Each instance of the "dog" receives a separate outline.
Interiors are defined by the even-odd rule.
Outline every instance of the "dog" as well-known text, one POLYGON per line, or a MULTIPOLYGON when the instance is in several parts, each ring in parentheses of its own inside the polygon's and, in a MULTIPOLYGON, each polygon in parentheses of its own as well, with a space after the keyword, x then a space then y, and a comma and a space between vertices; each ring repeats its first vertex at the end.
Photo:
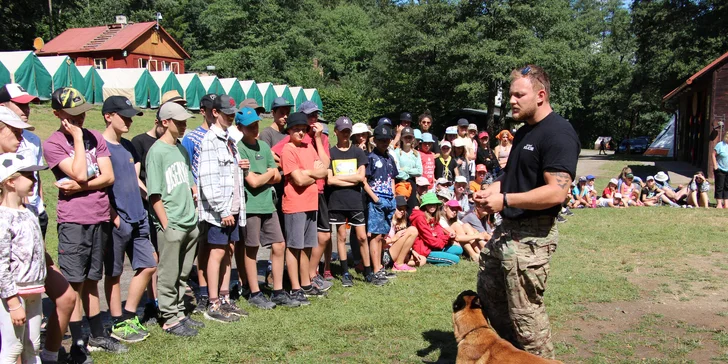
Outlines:
POLYGON ((458 345, 458 351, 456 363, 503 364, 558 364, 563 362, 543 358, 516 348, 509 342, 499 337, 497 333, 491 328, 483 314, 481 301, 476 292, 469 289, 460 293, 453 303, 453 317, 454 335, 458 345))

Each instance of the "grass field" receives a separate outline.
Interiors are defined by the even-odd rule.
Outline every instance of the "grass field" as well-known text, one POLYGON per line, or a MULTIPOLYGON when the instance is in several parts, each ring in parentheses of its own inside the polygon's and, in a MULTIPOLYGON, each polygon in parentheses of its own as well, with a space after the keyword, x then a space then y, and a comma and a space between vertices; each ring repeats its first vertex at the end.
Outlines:
MULTIPOLYGON (((626 210, 609 209, 581 210, 560 226, 559 248, 553 258, 546 301, 553 326, 557 356, 566 362, 603 363, 626 363, 637 362, 666 363, 728 361, 728 292, 723 281, 728 269, 728 245, 725 238, 728 230, 728 214, 714 209, 631 208, 626 210)), ((96 363, 296 362, 301 363, 338 362, 376 363, 389 362, 453 362, 458 349, 452 334, 451 305, 458 292, 474 288, 478 266, 466 260, 455 267, 425 267, 412 274, 402 274, 389 285, 377 288, 366 285, 358 278, 354 288, 344 289, 337 283, 326 298, 314 299, 312 306, 295 309, 256 310, 241 302, 240 306, 251 312, 249 317, 230 325, 207 322, 197 338, 183 339, 168 336, 157 327, 151 327, 152 336, 142 343, 130 345, 129 353, 119 356, 94 352, 96 363)), ((55 252, 55 202, 57 193, 50 172, 43 172, 43 180, 51 223, 47 243, 49 250, 55 252)), ((48 108, 36 107, 31 118, 41 138, 46 138, 58 125, 48 108)), ((599 189, 625 165, 623 161, 606 161, 598 175, 599 189)), ((150 128, 152 117, 146 114, 132 125, 131 137, 150 128)), ((99 110, 90 111, 85 124, 87 128, 100 130, 103 126, 99 110)), ((199 118, 189 124, 190 129, 199 125, 199 118)))

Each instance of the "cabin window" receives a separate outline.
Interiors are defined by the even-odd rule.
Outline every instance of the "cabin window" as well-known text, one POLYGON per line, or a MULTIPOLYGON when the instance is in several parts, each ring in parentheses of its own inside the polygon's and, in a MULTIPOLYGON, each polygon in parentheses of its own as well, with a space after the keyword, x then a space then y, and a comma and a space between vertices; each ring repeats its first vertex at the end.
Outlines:
POLYGON ((148 60, 143 58, 139 58, 138 61, 138 68, 148 68, 148 60))
POLYGON ((179 62, 170 62, 170 69, 173 73, 178 74, 180 73, 180 69, 179 62))
POLYGON ((97 69, 106 69, 107 67, 107 60, 104 58, 98 58, 94 59, 94 67, 97 69))
POLYGON ((171 66, 169 62, 163 61, 161 61, 161 71, 169 71, 171 70, 171 66))

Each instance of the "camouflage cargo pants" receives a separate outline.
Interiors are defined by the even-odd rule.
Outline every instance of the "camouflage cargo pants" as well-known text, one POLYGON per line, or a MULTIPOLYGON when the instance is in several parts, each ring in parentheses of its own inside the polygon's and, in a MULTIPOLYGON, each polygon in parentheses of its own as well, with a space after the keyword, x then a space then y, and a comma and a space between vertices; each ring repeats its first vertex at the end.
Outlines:
POLYGON ((523 220, 504 220, 496 229, 492 238, 481 253, 481 257, 477 283, 478 293, 484 305, 483 310, 491 325, 501 337, 507 340, 517 347, 546 358, 554 358, 554 352, 551 336, 550 322, 544 304, 543 297, 549 272, 549 264, 551 256, 556 250, 558 239, 558 232, 554 219, 550 217, 536 217, 523 220))

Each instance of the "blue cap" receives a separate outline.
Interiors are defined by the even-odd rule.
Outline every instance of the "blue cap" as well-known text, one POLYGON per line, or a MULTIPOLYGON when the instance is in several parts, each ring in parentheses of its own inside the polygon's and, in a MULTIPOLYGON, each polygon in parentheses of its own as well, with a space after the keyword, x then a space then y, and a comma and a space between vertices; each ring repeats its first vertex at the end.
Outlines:
POLYGON ((586 176, 586 179, 589 180, 594 180, 595 178, 595 176, 590 174, 586 176))
POLYGON ((434 143, 434 140, 431 134, 429 133, 422 133, 422 138, 421 142, 424 143, 434 143))
POLYGON ((385 117, 381 118, 380 118, 377 124, 377 126, 386 125, 392 126, 392 123, 390 119, 385 117))
POLYGON ((307 115, 308 115, 314 112, 322 112, 319 108, 314 102, 310 101, 304 101, 299 107, 299 112, 301 112, 307 115))
POLYGON ((421 130, 417 129, 414 129, 414 136, 416 140, 422 140, 422 134, 421 130))
POLYGON ((458 134, 457 130, 457 126, 450 126, 446 128, 446 130, 445 134, 457 135, 458 134))
POLYGON ((234 120, 236 125, 248 126, 256 122, 261 120, 254 108, 245 107, 239 111, 235 114, 235 118, 234 120))

